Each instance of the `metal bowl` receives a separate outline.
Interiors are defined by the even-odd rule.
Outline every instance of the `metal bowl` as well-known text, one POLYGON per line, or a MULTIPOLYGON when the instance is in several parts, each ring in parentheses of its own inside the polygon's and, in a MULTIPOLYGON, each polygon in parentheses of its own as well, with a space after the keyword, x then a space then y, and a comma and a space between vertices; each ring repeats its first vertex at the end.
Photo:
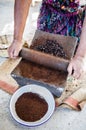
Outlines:
POLYGON ((55 107, 55 103, 54 98, 50 91, 47 89, 43 87, 36 85, 32 84, 34 85, 30 84, 32 85, 27 85, 20 88, 14 93, 10 101, 10 111, 12 115, 12 116, 17 122, 21 124, 29 127, 33 127, 38 126, 44 123, 50 118, 54 111, 55 107), (27 93, 25 92, 30 92, 38 94, 44 98, 48 105, 48 109, 46 113, 41 119, 34 122, 28 122, 23 120, 19 118, 16 112, 15 108, 15 104, 18 98, 24 93, 27 93))

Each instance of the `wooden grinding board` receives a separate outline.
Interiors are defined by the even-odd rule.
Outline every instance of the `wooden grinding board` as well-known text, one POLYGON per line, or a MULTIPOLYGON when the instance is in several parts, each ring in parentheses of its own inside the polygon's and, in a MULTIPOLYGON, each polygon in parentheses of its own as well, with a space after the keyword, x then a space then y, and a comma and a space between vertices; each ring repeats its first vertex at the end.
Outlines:
POLYGON ((15 75, 21 76, 32 79, 42 82, 44 82, 56 87, 57 86, 64 87, 67 76, 67 73, 62 71, 58 71, 51 69, 45 67, 34 63, 30 62, 27 60, 21 60, 21 61, 13 71, 12 74, 17 74, 15 75))
POLYGON ((66 54, 68 58, 69 61, 74 55, 75 49, 77 44, 77 40, 79 40, 75 37, 67 36, 57 34, 53 34, 51 33, 45 32, 38 30, 37 29, 33 38, 32 43, 30 47, 32 49, 34 49, 36 46, 41 44, 41 45, 45 43, 46 40, 54 40, 58 42, 56 43, 60 43, 58 44, 62 46, 64 51, 66 54))
MULTIPOLYGON (((30 62, 31 61, 25 60, 23 59, 17 66, 13 71, 12 74, 16 74, 14 75, 18 76, 22 77, 20 76, 30 79, 35 80, 39 82, 40 81, 42 83, 46 83, 54 88, 54 86, 57 90, 60 86, 60 88, 64 88, 66 84, 67 74, 67 72, 60 71, 48 68, 38 64, 30 62)), ((69 36, 67 37, 59 35, 58 35, 47 33, 37 30, 33 39, 32 44, 30 48, 32 49, 39 44, 43 44, 46 39, 52 40, 53 39, 57 41, 61 44, 65 51, 68 57, 68 60, 72 59, 71 58, 74 54, 75 48, 77 43, 77 39, 75 38, 69 37, 69 36), (71 42, 73 44, 70 44, 71 42), (68 43, 69 41, 70 43, 68 43)))
MULTIPOLYGON (((34 79, 38 81, 47 83, 53 87, 58 87, 59 84, 61 86, 59 87, 64 87, 66 82, 67 74, 62 72, 60 72, 60 73, 49 69, 35 64, 31 63, 28 61, 21 60, 23 61, 19 62, 21 61, 17 61, 8 59, 7 60, 1 67, 0 65, 0 74, 1 72, 0 81, 0 87, 6 91, 10 93, 13 93, 19 86, 15 80, 14 81, 10 74, 12 73, 10 72, 14 73, 16 72, 17 75, 28 77, 28 79, 34 79), (24 69, 23 63, 26 67, 24 69), (59 80, 57 80, 58 78, 58 74, 59 76, 59 80), (14 71, 17 70, 18 67, 18 71, 14 71), (22 66, 23 68, 19 67, 22 66), (27 73, 28 71, 29 75, 27 73), (16 66, 17 64, 17 68, 16 66), (23 73, 22 71, 23 69, 23 73), (41 77, 40 75, 41 73, 41 77), (31 69, 28 69, 29 68, 31 69), (54 80, 51 80, 52 79, 54 80)), ((47 34, 41 31, 37 30, 35 35, 33 39, 34 43, 33 45, 35 45, 35 40, 40 39, 42 39, 37 41, 41 41, 47 38, 49 39, 53 39, 52 38, 56 40, 57 39, 59 39, 58 43, 59 41, 63 47, 63 45, 65 46, 64 50, 66 51, 69 58, 70 60, 70 55, 72 58, 76 44, 76 38, 74 38, 68 37, 67 40, 64 36, 49 34, 47 32, 47 34), (67 46, 63 44, 69 41, 74 45, 69 45, 67 46), (68 52, 69 49, 69 54, 68 52), (70 48, 68 47, 70 46, 70 48), (71 51, 72 49, 72 53, 71 51)))

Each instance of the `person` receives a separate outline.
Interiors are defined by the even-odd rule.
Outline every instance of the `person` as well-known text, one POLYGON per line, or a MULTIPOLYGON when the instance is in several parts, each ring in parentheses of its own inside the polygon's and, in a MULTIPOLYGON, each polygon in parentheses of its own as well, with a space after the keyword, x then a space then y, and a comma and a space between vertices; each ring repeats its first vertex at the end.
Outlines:
MULTIPOLYGON (((86 54, 86 21, 85 10, 85 6, 80 6, 80 1, 78 0, 42 0, 42 4, 40 10, 40 12, 37 23, 37 28, 40 30, 52 33, 59 34, 67 36, 73 36, 78 37, 79 42, 78 47, 74 56, 71 60, 70 62, 67 70, 68 70, 69 75, 73 75, 75 79, 76 78, 79 78, 82 74, 84 70, 83 69, 84 61, 86 54)), ((14 13, 14 38, 12 43, 9 47, 8 49, 8 53, 10 58, 16 58, 18 55, 23 46, 22 42, 22 38, 26 21, 28 13, 30 6, 32 0, 15 0, 14 13)))

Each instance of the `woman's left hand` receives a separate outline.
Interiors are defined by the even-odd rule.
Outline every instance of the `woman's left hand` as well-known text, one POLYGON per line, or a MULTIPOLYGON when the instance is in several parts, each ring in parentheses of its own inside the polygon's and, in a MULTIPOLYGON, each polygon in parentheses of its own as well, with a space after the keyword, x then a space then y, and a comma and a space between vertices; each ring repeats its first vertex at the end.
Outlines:
POLYGON ((72 58, 70 62, 67 70, 68 70, 68 74, 70 75, 74 75, 72 76, 77 79, 80 78, 84 71, 85 71, 84 58, 79 56, 74 56, 76 57, 72 58))

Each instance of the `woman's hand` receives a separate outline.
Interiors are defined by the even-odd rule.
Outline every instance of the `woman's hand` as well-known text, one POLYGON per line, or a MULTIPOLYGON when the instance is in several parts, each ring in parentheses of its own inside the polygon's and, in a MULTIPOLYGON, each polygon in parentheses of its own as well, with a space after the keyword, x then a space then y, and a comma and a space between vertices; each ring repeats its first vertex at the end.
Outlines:
POLYGON ((85 70, 84 66, 85 68, 84 63, 84 58, 79 56, 74 56, 76 57, 72 58, 70 62, 67 70, 68 70, 69 75, 73 75, 73 77, 78 79, 80 76, 81 78, 81 76, 85 70))
POLYGON ((8 53, 9 57, 14 59, 18 57, 19 53, 22 48, 23 44, 21 41, 15 40, 14 40, 11 45, 10 45, 8 49, 8 53))

